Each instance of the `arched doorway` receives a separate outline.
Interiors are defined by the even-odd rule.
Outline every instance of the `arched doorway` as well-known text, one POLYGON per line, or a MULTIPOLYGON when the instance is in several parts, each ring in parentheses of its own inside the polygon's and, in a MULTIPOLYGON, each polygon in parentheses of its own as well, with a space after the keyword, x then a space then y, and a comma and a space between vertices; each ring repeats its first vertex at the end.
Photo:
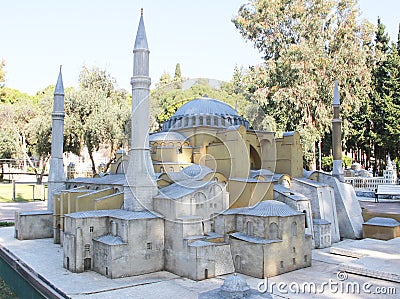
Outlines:
POLYGON ((250 146, 250 168, 253 170, 261 169, 261 159, 256 149, 251 145, 250 146))

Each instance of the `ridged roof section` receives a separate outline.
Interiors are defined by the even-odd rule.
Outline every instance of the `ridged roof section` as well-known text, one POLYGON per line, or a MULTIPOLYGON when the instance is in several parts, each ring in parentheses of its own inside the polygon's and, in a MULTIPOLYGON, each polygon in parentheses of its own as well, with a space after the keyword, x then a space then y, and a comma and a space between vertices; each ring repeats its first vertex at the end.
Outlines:
POLYGON ((103 236, 96 238, 95 240, 97 241, 108 245, 122 245, 126 244, 122 239, 120 236, 114 236, 110 234, 108 234, 103 236))
POLYGON ((212 98, 205 97, 201 97, 190 101, 182 106, 177 110, 173 116, 174 117, 190 115, 206 114, 211 115, 226 115, 239 116, 236 110, 227 104, 219 100, 212 98))
POLYGON ((165 132, 161 132, 153 133, 149 135, 149 141, 151 142, 162 141, 160 142, 169 141, 185 141, 186 139, 187 138, 183 135, 177 132, 169 131, 165 132))
POLYGON ((196 178, 201 179, 206 175, 214 172, 212 169, 206 166, 198 164, 194 164, 184 168, 182 172, 186 175, 192 178, 196 178))
POLYGON ((190 179, 189 180, 181 181, 177 183, 172 184, 163 188, 159 189, 159 194, 154 198, 156 198, 178 199, 195 192, 209 186, 214 183, 212 182, 198 181, 190 179))
POLYGON ((291 216, 300 215, 303 214, 293 209, 287 205, 281 202, 274 200, 266 200, 259 203, 252 207, 246 208, 240 208, 227 210, 222 214, 236 214, 253 216, 264 217, 284 217, 291 216))
POLYGON ((400 225, 400 223, 396 220, 392 218, 376 217, 370 219, 366 222, 364 224, 380 226, 395 227, 400 225))
POLYGON ((86 211, 71 213, 65 215, 74 218, 84 218, 107 217, 111 217, 124 220, 148 219, 158 218, 162 218, 161 214, 151 211, 130 211, 118 209, 116 210, 98 210, 86 211))

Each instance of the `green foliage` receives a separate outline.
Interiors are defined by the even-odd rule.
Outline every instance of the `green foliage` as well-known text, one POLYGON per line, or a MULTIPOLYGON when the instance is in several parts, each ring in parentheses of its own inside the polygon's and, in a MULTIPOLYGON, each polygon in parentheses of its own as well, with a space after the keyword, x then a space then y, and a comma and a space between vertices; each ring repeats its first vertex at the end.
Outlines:
MULTIPOLYGON (((322 156, 321 164, 324 171, 332 171, 333 165, 333 156, 324 156, 323 158, 322 156)), ((343 166, 348 169, 351 165, 353 161, 350 157, 346 156, 343 156, 342 159, 343 166)))
POLYGON ((0 227, 8 227, 16 225, 12 222, 5 222, 1 221, 0 223, 0 227))
POLYGON ((237 107, 239 114, 245 114, 248 109, 248 103, 243 95, 234 93, 234 87, 232 83, 220 83, 220 87, 210 87, 209 80, 202 78, 195 80, 189 80, 194 82, 190 87, 184 90, 180 88, 180 86, 176 85, 174 80, 165 80, 172 77, 165 73, 156 84, 157 89, 151 91, 151 108, 152 130, 156 131, 161 128, 161 124, 172 116, 180 106, 195 98, 206 96, 224 101, 233 107, 237 107))
POLYGON ((4 82, 5 80, 5 71, 4 69, 5 65, 5 61, 3 58, 0 62, 0 83, 4 82))
MULTIPOLYGON (((369 45, 372 39, 372 26, 368 23, 357 20, 359 12, 355 1, 317 1, 295 0, 291 1, 281 0, 274 1, 260 0, 251 0, 241 7, 233 22, 244 38, 254 43, 255 47, 264 55, 265 64, 253 67, 248 70, 243 79, 243 88, 247 98, 251 99, 262 107, 265 114, 275 120, 277 131, 299 130, 304 142, 304 156, 308 164, 315 160, 315 143, 330 130, 332 114, 333 82, 339 80, 343 119, 360 109, 359 98, 366 98, 370 90, 370 72, 367 63, 370 52, 369 45)), ((349 123, 344 121, 344 137, 348 138, 349 123)))
POLYGON ((322 157, 321 163, 323 170, 327 171, 329 171, 327 172, 332 171, 333 163, 333 156, 324 156, 326 157, 322 157))
POLYGON ((19 102, 28 102, 32 100, 32 97, 25 93, 21 92, 18 90, 6 87, 0 87, 0 103, 9 103, 13 104, 19 102))
POLYGON ((93 153, 98 150, 101 144, 109 145, 111 154, 109 162, 110 163, 117 149, 127 144, 127 124, 130 118, 129 97, 126 91, 115 88, 115 80, 107 71, 99 69, 95 67, 90 69, 83 67, 79 77, 80 89, 71 95, 71 99, 67 109, 72 118, 68 124, 73 125, 75 135, 71 135, 69 140, 74 144, 87 147, 92 164, 93 173, 96 174, 97 170, 94 162, 93 153))
POLYGON ((17 155, 18 151, 18 142, 17 144, 18 137, 15 131, 11 130, 12 129, 5 127, 7 128, 0 128, 0 159, 8 159, 12 158, 17 155))

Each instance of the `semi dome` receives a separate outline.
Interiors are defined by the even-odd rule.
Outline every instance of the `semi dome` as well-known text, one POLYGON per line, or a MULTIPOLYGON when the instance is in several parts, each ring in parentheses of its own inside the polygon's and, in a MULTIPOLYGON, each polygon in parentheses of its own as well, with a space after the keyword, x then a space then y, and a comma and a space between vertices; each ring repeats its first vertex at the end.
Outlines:
POLYGON ((151 142, 155 142, 176 141, 186 141, 186 137, 183 135, 177 132, 157 132, 149 135, 149 141, 151 142))
POLYGON ((192 100, 181 106, 172 117, 163 123, 163 131, 172 130, 176 130, 189 127, 203 126, 227 128, 233 125, 241 125, 249 129, 249 124, 243 117, 238 114, 236 110, 229 105, 219 100, 207 97, 200 97, 192 100))

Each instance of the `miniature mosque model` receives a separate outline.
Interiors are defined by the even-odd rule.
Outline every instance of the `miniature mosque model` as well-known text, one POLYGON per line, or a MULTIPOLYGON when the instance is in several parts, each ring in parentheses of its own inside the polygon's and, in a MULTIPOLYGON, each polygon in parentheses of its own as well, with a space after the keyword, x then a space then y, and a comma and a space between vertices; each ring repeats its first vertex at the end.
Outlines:
MULTIPOLYGON (((224 102, 206 97, 194 99, 180 107, 173 116, 164 123, 160 132, 149 134, 149 101, 151 81, 149 75, 149 51, 142 12, 133 51, 132 102, 132 142, 128 155, 121 150, 112 165, 110 173, 98 178, 78 178, 66 180, 62 163, 63 149, 64 93, 61 68, 54 94, 52 153, 50 165, 48 210, 39 212, 18 212, 16 216, 15 237, 20 240, 43 238, 51 238, 63 248, 63 267, 73 272, 95 271, 110 278, 131 276, 165 270, 196 281, 235 272, 259 278, 269 277, 310 266, 312 248, 328 247, 342 238, 361 238, 363 220, 353 187, 342 182, 343 170, 337 169, 333 176, 320 172, 303 174, 303 159, 299 132, 286 132, 278 139, 273 132, 255 131, 237 111, 224 102)), ((339 98, 336 83, 334 97, 334 145, 340 146, 339 98)), ((336 160, 340 159, 341 148, 334 150, 336 160)))

